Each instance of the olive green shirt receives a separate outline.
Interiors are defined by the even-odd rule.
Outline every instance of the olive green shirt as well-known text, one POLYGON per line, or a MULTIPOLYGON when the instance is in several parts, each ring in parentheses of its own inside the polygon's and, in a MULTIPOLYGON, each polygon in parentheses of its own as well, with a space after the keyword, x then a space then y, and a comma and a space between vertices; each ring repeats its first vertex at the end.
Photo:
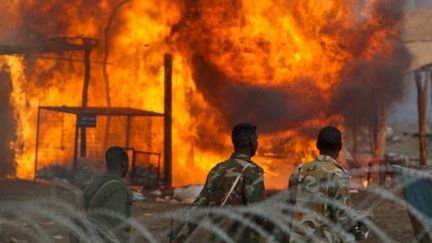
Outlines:
MULTIPOLYGON (((229 159, 220 163, 213 167, 209 173, 203 189, 195 200, 192 205, 192 210, 203 207, 220 207, 225 200, 227 206, 248 206, 258 202, 265 198, 265 189, 263 177, 263 169, 248 156, 241 153, 233 153, 229 159), (238 176, 240 176, 238 182, 235 186, 230 194, 230 189, 234 184, 238 176)), ((236 242, 241 242, 250 243, 259 242, 259 235, 254 231, 234 221, 232 222, 227 218, 223 219, 216 217, 211 220, 218 223, 218 226, 224 229, 229 236, 233 238, 236 242)), ((181 224, 173 230, 172 235, 175 240, 182 242, 188 238, 199 224, 189 223, 186 228, 181 224)), ((209 240, 202 240, 202 242, 222 242, 215 235, 211 235, 209 240)), ((263 224, 262 220, 249 217, 259 224, 263 224)))
MULTIPOLYGON (((108 173, 103 176, 94 180, 84 191, 83 196, 83 208, 88 212, 90 217, 103 224, 110 229, 114 229, 120 226, 123 221, 120 219, 101 214, 91 213, 92 210, 106 210, 125 217, 129 217, 131 213, 132 196, 125 183, 121 177, 110 173, 108 173)), ((128 230, 128 226, 124 225, 124 229, 128 230)))

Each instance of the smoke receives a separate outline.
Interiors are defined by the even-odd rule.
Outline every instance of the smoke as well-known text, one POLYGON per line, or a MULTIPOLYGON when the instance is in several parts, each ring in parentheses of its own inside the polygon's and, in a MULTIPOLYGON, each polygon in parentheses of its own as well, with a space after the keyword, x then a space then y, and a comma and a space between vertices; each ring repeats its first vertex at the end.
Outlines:
MULTIPOLYGON (((377 115, 379 109, 389 110, 389 108, 403 97, 404 85, 404 73, 411 60, 411 56, 399 38, 399 33, 395 30, 395 34, 379 40, 386 43, 385 47, 392 51, 390 52, 379 53, 371 58, 358 57, 348 63, 341 76, 341 81, 335 89, 335 92, 329 107, 329 113, 338 113, 344 116, 348 125, 360 126, 370 123, 377 115)), ((357 42, 368 43, 369 39, 374 38, 375 31, 383 27, 397 29, 402 17, 403 6, 404 1, 383 1, 376 5, 373 12, 374 22, 371 24, 376 26, 358 32, 352 40, 354 44, 357 42), (387 4, 390 2, 395 2, 395 4, 387 4)))
MULTIPOLYGON (((402 95, 403 85, 401 78, 410 58, 398 41, 399 23, 402 17, 403 0, 348 0, 344 1, 298 0, 287 1, 275 0, 258 1, 250 0, 195 0, 167 1, 131 1, 120 9, 109 31, 109 51, 101 44, 92 51, 92 61, 106 60, 114 65, 107 66, 109 85, 100 81, 104 79, 101 65, 92 64, 89 105, 99 106, 105 105, 106 93, 100 91, 109 86, 112 105, 137 107, 149 110, 163 110, 163 84, 161 76, 163 53, 168 51, 174 53, 174 139, 179 145, 179 160, 189 161, 194 153, 202 157, 207 148, 226 152, 226 135, 233 123, 249 121, 258 125, 259 131, 283 140, 276 143, 267 143, 280 151, 299 135, 308 134, 335 117, 344 116, 348 123, 355 121, 366 125, 376 112, 378 104, 383 104, 387 110, 402 95), (289 130, 293 136, 288 138, 276 135, 289 130)), ((115 7, 122 0, 36 1, 16 1, 0 1, 0 29, 0 43, 37 43, 51 37, 93 37, 103 43, 105 27, 115 7)), ((82 63, 68 62, 25 57, 23 61, 25 80, 19 100, 32 100, 14 108, 25 114, 31 113, 27 119, 22 118, 19 122, 26 125, 35 120, 36 105, 79 105, 82 86, 82 63)), ((82 60, 82 52, 72 53, 43 53, 52 57, 62 57, 82 60)), ((22 151, 33 151, 33 134, 28 133, 22 151)), ((7 98, 11 88, 4 86, 2 91, 7 98)), ((10 112, 8 107, 2 115, 10 112)), ((33 122, 28 128, 35 127, 33 122)))
POLYGON ((428 7, 432 7, 432 1, 430 0, 408 0, 408 7, 419 8, 428 7))
MULTIPOLYGON (((279 41, 261 34, 258 39, 253 33, 241 34, 246 26, 245 1, 222 1, 217 3, 202 0, 187 2, 182 20, 173 29, 173 36, 179 47, 188 53, 193 70, 193 76, 196 86, 209 104, 220 112, 221 116, 218 122, 223 122, 227 127, 239 121, 250 121, 256 123, 263 133, 273 133, 290 129, 301 129, 302 123, 321 117, 344 116, 348 124, 367 125, 374 117, 380 104, 386 109, 403 96, 403 72, 410 62, 410 56, 399 40, 399 25, 403 17, 404 1, 398 0, 372 1, 364 1, 362 12, 355 12, 362 5, 350 0, 337 11, 350 11, 352 23, 348 25, 333 15, 326 16, 320 26, 315 26, 313 17, 318 21, 321 16, 312 16, 305 14, 310 6, 303 1, 293 1, 285 4, 277 1, 278 7, 286 11, 283 17, 291 16, 308 41, 313 40, 318 33, 326 38, 317 38, 317 41, 332 39, 329 43, 318 43, 328 56, 314 58, 330 58, 330 64, 340 62, 341 67, 325 94, 319 87, 323 81, 319 71, 326 70, 326 66, 308 66, 318 70, 304 70, 305 76, 292 78, 288 75, 282 81, 276 77, 279 69, 286 68, 282 65, 271 66, 268 61, 278 54, 268 52, 279 41), (248 65, 261 67, 268 82, 261 81, 259 72, 248 72, 248 65), (343 60, 336 56, 339 52, 344 54, 343 60), (253 42, 254 50, 248 50, 253 42), (229 34, 240 35, 234 38, 229 34)), ((278 50, 289 55, 292 47, 278 50)), ((290 70, 301 74, 303 70, 290 70)))
POLYGON ((288 126, 295 126, 303 121, 311 118, 311 114, 317 114, 321 107, 316 104, 321 104, 320 96, 313 94, 318 94, 318 90, 312 91, 314 87, 311 80, 302 82, 302 87, 294 87, 296 83, 282 89, 275 87, 243 84, 231 79, 210 63, 200 54, 194 54, 192 62, 194 69, 193 76, 199 90, 206 98, 211 105, 220 109, 222 116, 228 124, 234 124, 243 121, 249 121, 257 125, 262 133, 273 133, 284 129, 288 126), (286 89, 293 90, 293 92, 287 93, 283 91, 286 89))

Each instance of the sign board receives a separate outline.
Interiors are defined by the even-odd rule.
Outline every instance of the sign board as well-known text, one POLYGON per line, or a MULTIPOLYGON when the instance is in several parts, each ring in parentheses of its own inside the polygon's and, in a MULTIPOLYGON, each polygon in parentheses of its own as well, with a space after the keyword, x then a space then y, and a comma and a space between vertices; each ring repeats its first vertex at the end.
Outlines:
POLYGON ((78 115, 78 127, 96 127, 96 115, 86 115, 80 114, 82 115, 78 115))

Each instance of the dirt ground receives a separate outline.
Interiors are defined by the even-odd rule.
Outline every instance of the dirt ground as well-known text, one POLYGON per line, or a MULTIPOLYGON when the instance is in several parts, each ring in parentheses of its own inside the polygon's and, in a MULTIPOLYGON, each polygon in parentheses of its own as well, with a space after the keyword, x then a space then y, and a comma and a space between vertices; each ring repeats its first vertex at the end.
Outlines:
MULTIPOLYGON (((354 193, 352 196, 355 207, 368 208, 373 208, 373 221, 396 242, 413 242, 413 235, 411 226, 406 209, 392 202, 375 198, 371 201, 366 200, 372 196, 365 193, 354 193), (363 202, 368 202, 365 206, 363 202)), ((65 190, 45 182, 41 182, 35 183, 31 181, 11 180, 0 180, 0 202, 12 200, 16 202, 30 200, 43 197, 61 198, 70 202, 74 200, 74 195, 65 190)), ((168 237, 166 235, 170 227, 170 220, 166 218, 159 218, 158 214, 184 207, 186 205, 178 204, 172 204, 165 202, 156 202, 153 198, 149 198, 145 201, 133 203, 133 216, 141 218, 151 232, 157 237, 160 242, 169 242, 168 237)), ((0 225, 1 230, 0 237, 0 242, 35 242, 30 236, 25 234, 31 226, 23 221, 18 220, 11 225, 3 221, 0 225)), ((39 218, 34 220, 36 224, 44 230, 51 237, 53 242, 68 242, 68 235, 66 229, 47 219, 39 218)), ((366 242, 381 242, 373 233, 372 235, 366 242)), ((141 240, 138 242, 145 242, 141 240)))
MULTIPOLYGON (((365 192, 352 193, 353 206, 357 209, 369 209, 373 216, 372 221, 386 234, 395 242, 414 242, 414 237, 412 227, 406 208, 399 205, 392 201, 386 200, 365 192)), ((58 198, 70 202, 74 202, 75 198, 71 192, 47 182, 38 182, 9 179, 0 179, 0 203, 7 201, 20 202, 32 200, 39 198, 58 198)), ((144 223, 153 235, 161 242, 169 242, 167 235, 171 226, 171 222, 169 218, 160 217, 161 214, 178 209, 187 207, 187 205, 162 202, 149 194, 145 192, 146 201, 134 202, 132 215, 144 223)), ((31 235, 26 234, 30 228, 37 226, 47 233, 53 242, 68 242, 68 233, 65 227, 60 226, 52 221, 45 218, 38 218, 34 220, 35 225, 18 219, 12 223, 4 220, 0 216, 0 242, 11 242, 16 243, 35 242, 31 235)), ((415 135, 416 131, 414 126, 395 126, 390 136, 388 136, 386 146, 386 152, 389 152, 406 155, 410 159, 410 163, 414 164, 418 163, 418 139, 415 135)), ((368 240, 362 241, 373 243, 382 241, 373 232, 368 240)), ((428 150, 432 152, 432 136, 428 136, 428 150)), ((396 188, 392 191, 400 198, 400 193, 396 188)), ((145 242, 142 238, 136 242, 145 242)), ((432 155, 429 152, 429 160, 432 155)), ((390 183, 387 183, 387 187, 390 187, 390 183)))

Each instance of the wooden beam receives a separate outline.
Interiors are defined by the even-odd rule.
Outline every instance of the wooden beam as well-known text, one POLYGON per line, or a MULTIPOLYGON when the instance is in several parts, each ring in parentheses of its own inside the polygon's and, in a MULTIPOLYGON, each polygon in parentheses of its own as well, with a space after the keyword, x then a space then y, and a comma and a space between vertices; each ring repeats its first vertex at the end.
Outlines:
POLYGON ((415 80, 417 91, 417 102, 418 118, 419 140, 419 155, 420 165, 423 166, 427 165, 427 155, 426 134, 426 125, 427 111, 428 95, 427 93, 429 89, 429 83, 426 76, 427 72, 423 71, 415 71, 415 80))
MULTIPOLYGON (((92 39, 87 38, 83 38, 84 54, 84 81, 82 93, 82 107, 87 107, 88 103, 88 91, 90 80, 90 75, 91 71, 90 60, 91 51, 93 47, 92 43, 93 43, 92 39)), ((80 156, 82 157, 86 157, 87 152, 86 139, 86 128, 82 127, 84 128, 81 128, 80 145, 80 156)))
POLYGON ((172 123, 172 54, 165 54, 164 57, 165 79, 165 92, 164 107, 165 111, 164 128, 164 172, 163 183, 165 188, 171 188, 172 184, 172 133, 171 129, 172 123))

